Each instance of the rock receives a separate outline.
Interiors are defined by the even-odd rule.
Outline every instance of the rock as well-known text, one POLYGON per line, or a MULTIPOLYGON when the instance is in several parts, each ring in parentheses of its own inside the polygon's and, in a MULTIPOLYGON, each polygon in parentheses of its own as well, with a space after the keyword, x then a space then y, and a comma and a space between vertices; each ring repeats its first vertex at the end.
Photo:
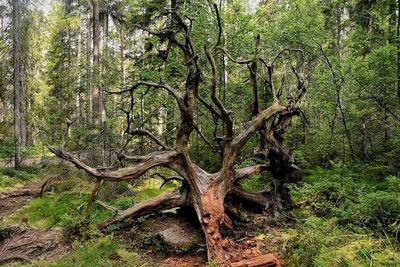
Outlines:
POLYGON ((172 247, 177 250, 186 251, 192 248, 197 242, 199 238, 197 231, 189 224, 184 224, 180 223, 178 224, 172 225, 168 228, 159 232, 158 233, 161 238, 168 246, 172 247))

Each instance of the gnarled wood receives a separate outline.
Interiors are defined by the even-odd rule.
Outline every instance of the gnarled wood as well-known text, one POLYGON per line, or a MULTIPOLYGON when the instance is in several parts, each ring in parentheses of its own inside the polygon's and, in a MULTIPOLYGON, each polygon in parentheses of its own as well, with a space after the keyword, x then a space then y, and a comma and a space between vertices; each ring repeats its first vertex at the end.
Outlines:
MULTIPOLYGON (((137 179, 152 169, 161 166, 174 170, 178 175, 171 178, 182 180, 182 189, 139 203, 124 211, 114 210, 115 215, 99 226, 104 227, 128 218, 134 218, 179 206, 186 205, 194 208, 205 235, 209 260, 214 260, 221 265, 228 265, 230 260, 226 255, 226 247, 230 242, 221 232, 222 227, 232 228, 232 222, 225 212, 224 207, 225 198, 228 193, 236 199, 259 205, 273 213, 284 209, 290 201, 286 183, 291 180, 296 169, 291 151, 283 146, 284 136, 288 130, 292 117, 298 114, 298 104, 307 90, 300 74, 301 61, 297 66, 293 66, 291 61, 288 63, 297 82, 287 96, 287 101, 281 100, 282 90, 276 94, 273 83, 274 65, 285 51, 301 52, 301 60, 305 60, 301 50, 284 49, 270 63, 261 56, 261 37, 257 36, 254 57, 249 60, 236 60, 221 46, 222 26, 217 7, 215 6, 219 32, 218 39, 214 45, 205 45, 203 51, 197 51, 191 35, 192 18, 181 17, 177 3, 173 0, 170 8, 164 12, 168 17, 168 26, 160 30, 154 30, 141 26, 135 26, 161 39, 161 43, 168 41, 168 49, 178 49, 182 58, 182 64, 186 69, 185 80, 180 82, 179 90, 163 82, 138 81, 128 88, 119 92, 110 92, 120 94, 129 93, 131 105, 129 110, 124 110, 127 120, 126 133, 133 135, 146 135, 164 150, 151 153, 147 155, 133 156, 123 154, 126 144, 119 152, 115 151, 119 160, 132 160, 134 165, 118 169, 96 169, 85 164, 79 159, 61 150, 48 146, 53 153, 101 180, 119 181, 137 179), (165 90, 176 100, 180 113, 180 123, 176 135, 175 146, 171 148, 162 143, 160 138, 144 129, 145 124, 136 129, 131 130, 134 91, 141 86, 165 90), (225 54, 233 63, 247 66, 253 100, 251 118, 245 125, 236 127, 233 115, 218 96, 218 69, 216 59, 220 53, 225 54), (188 151, 189 141, 193 132, 197 132, 206 145, 223 158, 219 172, 209 173, 193 163, 188 151), (267 154, 262 158, 270 160, 268 164, 261 164, 238 169, 236 165, 243 148, 254 134, 258 133, 261 151, 267 154), (271 172, 273 188, 270 192, 250 193, 237 186, 239 181, 267 170, 271 172), (213 140, 208 138, 201 132, 195 119, 195 98, 209 111, 215 124, 213 140), (259 93, 257 81, 263 78, 267 81, 272 93, 271 105, 262 110, 258 102, 259 93), (211 79, 209 83, 205 82, 207 68, 203 68, 200 58, 207 58, 205 64, 209 65, 211 79), (199 94, 200 84, 211 88, 208 98, 199 94), (224 128, 223 137, 217 136, 220 122, 224 128), (263 67, 265 71, 257 71, 263 67), (203 52, 203 57, 199 56, 203 52)), ((273 260, 267 256, 251 260, 240 262, 233 266, 273 266, 273 260)), ((170 179, 162 176, 166 182, 170 179)))
POLYGON ((148 171, 153 168, 160 166, 164 166, 168 167, 172 166, 174 162, 176 162, 178 158, 180 153, 174 150, 166 151, 154 152, 145 157, 141 157, 141 161, 136 165, 116 170, 106 170, 101 168, 97 169, 89 166, 84 163, 79 159, 71 154, 63 151, 54 147, 47 145, 50 151, 52 151, 55 155, 72 163, 77 167, 84 170, 95 177, 105 180, 112 181, 130 180, 139 178, 148 171))

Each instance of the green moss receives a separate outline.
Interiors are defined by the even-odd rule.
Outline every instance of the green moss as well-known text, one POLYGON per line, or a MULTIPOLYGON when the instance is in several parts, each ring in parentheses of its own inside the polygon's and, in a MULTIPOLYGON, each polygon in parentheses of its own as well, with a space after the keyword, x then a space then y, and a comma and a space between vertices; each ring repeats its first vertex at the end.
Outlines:
POLYGON ((240 184, 244 189, 250 192, 259 192, 265 189, 270 187, 270 179, 269 179, 263 175, 259 174, 260 175, 254 175, 248 178, 241 181, 240 184))

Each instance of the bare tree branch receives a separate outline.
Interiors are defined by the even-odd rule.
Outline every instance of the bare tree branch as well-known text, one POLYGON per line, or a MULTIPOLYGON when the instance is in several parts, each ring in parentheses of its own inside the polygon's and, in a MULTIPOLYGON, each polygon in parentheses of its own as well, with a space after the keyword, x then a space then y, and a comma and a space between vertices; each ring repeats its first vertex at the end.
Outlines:
POLYGON ((219 46, 221 42, 222 32, 222 25, 220 16, 219 11, 219 10, 216 3, 214 3, 213 6, 215 10, 216 15, 218 24, 218 38, 217 43, 213 46, 211 50, 213 50, 219 46))
POLYGON ((177 181, 181 181, 182 183, 186 183, 186 181, 183 177, 179 176, 173 176, 167 177, 159 173, 154 173, 153 176, 157 176, 161 178, 163 181, 162 186, 161 184, 160 189, 167 183, 170 181, 177 180, 177 181))
POLYGON ((233 122, 231 116, 231 112, 227 110, 216 94, 217 82, 217 70, 214 58, 209 49, 205 45, 204 49, 206 53, 207 57, 212 69, 212 79, 211 84, 212 94, 211 96, 212 100, 221 112, 223 120, 226 125, 226 134, 225 139, 227 140, 231 140, 233 135, 233 122))
POLYGON ((153 134, 147 130, 143 128, 139 128, 137 129, 129 130, 128 133, 132 135, 147 136, 153 141, 160 146, 165 150, 168 150, 172 149, 170 148, 166 145, 159 139, 153 134))
POLYGON ((249 124, 238 136, 234 138, 231 144, 234 149, 236 150, 240 150, 250 137, 253 133, 254 133, 261 127, 262 127, 265 122, 279 113, 287 110, 287 107, 280 105, 278 101, 274 101, 271 106, 261 112, 249 122, 249 124))
POLYGON ((68 161, 74 164, 78 168, 82 169, 88 173, 98 178, 111 181, 116 181, 137 179, 151 169, 158 166, 162 166, 171 167, 176 160, 180 153, 174 150, 170 151, 166 151, 154 152, 146 156, 138 163, 136 165, 123 168, 117 170, 113 170, 97 169, 89 166, 85 164, 80 160, 76 157, 69 153, 63 151, 54 147, 47 145, 48 149, 53 153, 59 157, 68 161))
POLYGON ((196 125, 195 131, 196 129, 196 131, 204 142, 214 151, 219 153, 223 152, 222 151, 213 145, 204 135, 196 125))
POLYGON ((253 91, 252 112, 252 116, 256 116, 259 112, 258 94, 257 73, 257 64, 259 60, 260 56, 260 35, 257 35, 256 42, 256 49, 254 57, 252 64, 248 67, 250 74, 250 79, 253 91))
POLYGON ((93 203, 97 204, 110 211, 117 214, 121 212, 121 210, 117 208, 111 206, 99 200, 97 200, 93 203))
POLYGON ((249 60, 243 60, 235 59, 225 50, 221 48, 216 48, 216 50, 226 55, 229 60, 237 64, 244 65, 249 64, 253 62, 253 59, 249 60))
POLYGON ((235 176, 231 177, 233 178, 233 183, 236 183, 243 179, 247 178, 251 176, 262 172, 266 170, 269 170, 271 166, 268 164, 262 164, 258 165, 252 166, 236 170, 235 176))
POLYGON ((133 91, 142 86, 147 86, 151 87, 160 88, 167 90, 176 100, 180 109, 182 110, 186 110, 186 108, 183 102, 183 98, 174 88, 169 85, 162 82, 158 83, 147 81, 138 81, 133 85, 126 89, 117 92, 107 91, 110 94, 122 94, 124 93, 133 91))

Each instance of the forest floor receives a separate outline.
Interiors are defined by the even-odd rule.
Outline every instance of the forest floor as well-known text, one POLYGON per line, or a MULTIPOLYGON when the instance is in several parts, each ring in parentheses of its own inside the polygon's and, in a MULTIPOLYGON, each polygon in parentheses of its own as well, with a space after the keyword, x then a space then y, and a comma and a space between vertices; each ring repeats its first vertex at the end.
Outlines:
POLYGON ((1 213, 0 221, 4 217, 9 215, 13 213, 17 210, 28 204, 29 201, 36 197, 40 194, 42 186, 45 183, 42 181, 34 181, 20 188, 15 189, 0 193, 0 215, 1 213))
MULTIPOLYGON (((206 246, 198 224, 191 213, 186 210, 173 210, 139 219, 105 233, 98 231, 95 225, 113 214, 98 205, 94 205, 90 220, 86 219, 84 214, 85 204, 93 187, 93 179, 67 164, 58 164, 45 167, 33 165, 18 171, 0 167, 0 265, 15 266, 206 266, 206 246), (41 186, 48 180, 43 196, 39 197, 41 186)), ((285 266, 400 266, 400 193, 399 177, 388 174, 381 168, 374 167, 367 170, 363 167, 355 170, 341 166, 328 170, 318 168, 308 171, 300 184, 292 188, 292 195, 299 208, 268 221, 263 214, 252 214, 243 210, 243 219, 235 221, 234 232, 229 234, 234 243, 233 247, 239 259, 250 258, 269 253, 277 255, 285 266)), ((143 200, 177 188, 179 182, 174 182, 159 190, 161 181, 151 178, 138 183, 134 188, 132 184, 105 184, 98 198, 110 205, 123 209, 143 200)), ((249 189, 260 183, 260 176, 243 185, 249 189)))
MULTIPOLYGON (((116 238, 125 244, 128 249, 142 248, 141 254, 142 262, 169 267, 178 266, 207 266, 204 242, 198 223, 193 220, 193 215, 184 214, 185 211, 171 211, 156 215, 149 216, 144 223, 134 224, 129 231, 121 231, 115 232, 116 238), (158 237, 156 233, 165 233, 174 228, 173 238, 177 246, 173 247, 158 237), (188 244, 179 244, 180 240, 186 241, 188 244)), ((64 232, 59 229, 50 229, 43 230, 32 227, 26 217, 22 217, 21 223, 4 226, 0 235, 0 264, 11 264, 16 261, 28 264, 36 260, 46 261, 59 258, 72 251, 69 242, 65 242, 63 235, 67 234, 81 238, 80 233, 71 228, 64 232)), ((40 197, 41 190, 47 181, 41 180, 28 183, 22 187, 0 193, 0 208, 1 220, 16 213, 20 209, 28 206, 33 199, 40 197)), ((254 223, 252 228, 242 226, 235 234, 235 244, 232 248, 232 253, 236 253, 235 261, 261 256, 265 251, 265 244, 256 238, 254 226, 263 227, 262 215, 252 217, 254 223)), ((117 254, 109 256, 111 260, 122 260, 121 256, 117 254)))

